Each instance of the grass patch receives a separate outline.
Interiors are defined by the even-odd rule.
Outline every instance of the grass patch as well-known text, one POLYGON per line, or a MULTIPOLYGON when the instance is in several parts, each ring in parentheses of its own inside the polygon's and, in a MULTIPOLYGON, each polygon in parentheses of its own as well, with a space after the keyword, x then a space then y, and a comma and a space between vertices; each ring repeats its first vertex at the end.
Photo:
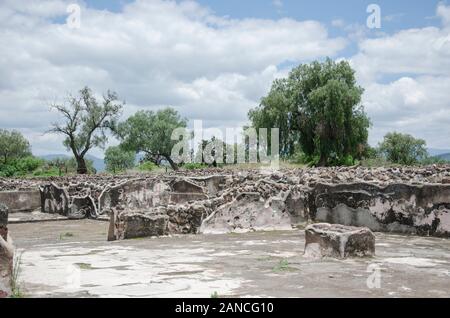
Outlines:
POLYGON ((70 232, 65 232, 67 233, 61 233, 59 239, 61 240, 65 240, 63 239, 73 237, 75 236, 74 234, 70 232))
POLYGON ((89 270, 93 269, 92 265, 87 263, 78 263, 74 264, 77 265, 80 269, 85 270, 89 270))
POLYGON ((282 260, 279 261, 279 262, 273 269, 274 272, 280 272, 293 271, 296 269, 292 267, 290 267, 288 260, 284 259, 282 260))
POLYGON ((21 289, 19 278, 20 278, 22 261, 22 253, 18 254, 20 255, 14 257, 13 264, 13 269, 11 281, 11 298, 24 298, 25 296, 21 289))
POLYGON ((210 298, 219 298, 219 296, 216 290, 214 293, 212 293, 210 298))

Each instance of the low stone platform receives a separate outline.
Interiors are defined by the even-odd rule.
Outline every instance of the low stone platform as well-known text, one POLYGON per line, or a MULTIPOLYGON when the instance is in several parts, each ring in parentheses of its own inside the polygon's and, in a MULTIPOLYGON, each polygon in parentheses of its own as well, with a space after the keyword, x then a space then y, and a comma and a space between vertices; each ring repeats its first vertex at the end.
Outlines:
POLYGON ((349 257, 361 257, 374 256, 375 252, 375 235, 367 228, 362 228, 347 226, 337 224, 320 223, 316 224, 310 225, 305 229, 305 256, 316 258, 330 257, 343 259, 349 257))

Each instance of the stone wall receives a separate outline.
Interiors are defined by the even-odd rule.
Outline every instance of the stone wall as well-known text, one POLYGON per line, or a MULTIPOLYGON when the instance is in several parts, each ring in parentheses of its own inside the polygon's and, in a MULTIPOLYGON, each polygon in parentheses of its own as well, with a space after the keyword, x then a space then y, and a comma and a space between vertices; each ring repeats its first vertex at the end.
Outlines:
POLYGON ((17 212, 26 212, 33 211, 39 209, 41 205, 41 201, 40 194, 38 190, 26 190, 22 191, 0 191, 0 202, 2 202, 8 206, 10 213, 17 212))
POLYGON ((347 225, 366 226, 373 230, 449 237, 449 200, 450 165, 423 167, 366 168, 360 167, 308 168, 303 169, 255 170, 222 169, 185 171, 154 175, 82 176, 55 178, 48 180, 12 180, 12 185, 1 178, 0 183, 1 189, 28 189, 33 186, 40 185, 42 212, 56 213, 75 219, 87 217, 112 217, 113 237, 120 238, 128 237, 128 233, 160 233, 164 234, 183 233, 210 233, 272 229, 287 229, 308 222, 326 222, 347 225))
POLYGON ((12 240, 8 232, 8 207, 0 202, 0 298, 10 297, 12 292, 11 289, 13 268, 14 250, 12 240))
POLYGON ((318 184, 311 193, 313 197, 310 204, 310 218, 314 221, 356 226, 364 226, 376 231, 419 234, 418 235, 450 237, 450 185, 436 184, 413 185, 409 184, 394 184, 383 187, 367 183, 333 185, 327 184, 318 184))

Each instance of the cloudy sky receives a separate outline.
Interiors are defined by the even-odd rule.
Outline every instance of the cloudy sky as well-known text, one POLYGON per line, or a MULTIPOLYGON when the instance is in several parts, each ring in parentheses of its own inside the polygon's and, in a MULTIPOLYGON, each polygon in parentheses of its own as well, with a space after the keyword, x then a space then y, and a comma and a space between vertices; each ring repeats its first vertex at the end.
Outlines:
MULTIPOLYGON (((411 134, 426 140, 430 148, 450 148, 450 3, 426 0, 367 1, 357 0, 336 1, 264 0, 209 0, 187 1, 139 0, 135 1, 76 1, 50 0, 36 1, 0 0, 0 128, 20 130, 29 139, 36 155, 64 153, 61 137, 45 133, 51 123, 58 120, 57 114, 49 111, 49 105, 87 85, 100 94, 108 89, 115 90, 126 103, 123 118, 140 109, 155 109, 170 105, 190 120, 203 119, 205 127, 237 127, 246 123, 248 110, 258 105, 260 98, 266 94, 273 80, 286 74, 295 65, 329 57, 348 60, 357 72, 358 83, 365 88, 363 103, 373 122, 369 143, 376 145, 385 133, 394 130, 411 134), (366 22, 371 13, 366 11, 370 3, 376 3, 381 10, 381 28, 369 28, 366 22), (75 2, 80 8, 80 26, 74 28, 67 8, 75 2)), ((95 149, 93 155, 102 156, 101 149, 95 149)))

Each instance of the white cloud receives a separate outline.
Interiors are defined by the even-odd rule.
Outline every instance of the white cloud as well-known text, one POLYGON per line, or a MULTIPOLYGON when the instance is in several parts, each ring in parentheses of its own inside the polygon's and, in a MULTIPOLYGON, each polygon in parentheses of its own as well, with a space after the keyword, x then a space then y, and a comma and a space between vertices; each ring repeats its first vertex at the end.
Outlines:
POLYGON ((450 7, 440 4, 437 9, 437 15, 442 19, 442 27, 432 27, 404 30, 392 35, 388 35, 373 39, 364 39, 359 44, 359 52, 349 60, 356 70, 359 82, 366 89, 363 100, 367 111, 373 122, 374 126, 370 135, 371 144, 375 144, 380 141, 385 133, 395 130, 411 134, 426 139, 430 147, 441 148, 450 148, 449 138, 450 134, 450 117, 446 114, 450 113, 450 89, 450 47, 448 23, 448 15, 450 11, 450 7))
MULTIPOLYGON (((336 57, 349 43, 343 38, 330 37, 324 25, 316 21, 245 19, 233 19, 219 16, 193 1, 182 2, 153 0, 146 1, 140 0, 125 6, 123 12, 115 13, 90 9, 81 3, 81 29, 69 29, 65 24, 67 5, 74 1, 18 1, 9 0, 0 2, 0 127, 20 129, 32 142, 35 153, 63 152, 60 136, 42 135, 58 117, 47 108, 50 103, 78 90, 87 84, 100 94, 108 89, 116 90, 127 103, 123 116, 128 116, 139 109, 153 109, 164 106, 173 106, 189 119, 203 119, 206 127, 239 126, 246 122, 248 110, 258 104, 260 97, 265 94, 274 78, 286 75, 287 71, 278 67, 285 62, 300 63, 327 56, 336 57)), ((359 83, 366 88, 364 103, 374 123, 370 138, 372 143, 378 142, 385 132, 393 130, 408 132, 427 139, 429 146, 448 148, 449 125, 450 75, 450 7, 440 3, 435 11, 443 26, 404 30, 391 35, 384 35, 368 40, 365 26, 354 24, 345 25, 344 21, 335 20, 331 24, 349 33, 349 39, 358 41, 358 53, 348 59, 356 70, 359 83)))
POLYGON ((442 1, 438 6, 436 12, 438 17, 440 17, 445 25, 448 27, 450 26, 450 6, 446 6, 442 1))
POLYGON ((39 137, 57 117, 48 111, 49 102, 63 98, 69 92, 75 93, 86 84, 100 94, 108 89, 115 90, 127 103, 124 115, 129 115, 138 109, 174 106, 187 118, 203 118, 207 125, 214 124, 220 125, 245 122, 248 109, 257 105, 260 97, 264 95, 273 79, 281 74, 276 67, 286 61, 300 62, 328 56, 334 56, 347 45, 344 38, 330 38, 325 27, 317 21, 298 21, 291 19, 270 20, 254 19, 231 19, 218 16, 193 1, 180 2, 155 0, 147 1, 139 0, 125 6, 123 12, 115 13, 88 8, 81 3, 81 29, 70 29, 65 23, 67 6, 71 1, 17 1, 9 0, 0 4, 0 91, 0 127, 19 128, 30 137, 35 151, 62 152, 62 145, 57 142, 47 142, 49 137, 39 137))
POLYGON ((345 26, 345 21, 341 19, 333 19, 331 23, 333 27, 342 28, 345 26))

